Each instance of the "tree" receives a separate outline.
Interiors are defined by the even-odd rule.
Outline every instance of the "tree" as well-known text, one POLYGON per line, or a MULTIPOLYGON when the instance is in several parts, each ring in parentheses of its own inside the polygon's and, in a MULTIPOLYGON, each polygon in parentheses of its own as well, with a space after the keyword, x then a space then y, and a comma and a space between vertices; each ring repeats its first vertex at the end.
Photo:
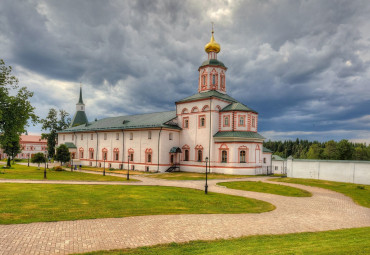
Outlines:
POLYGON ((333 160, 337 159, 338 155, 337 147, 337 143, 333 140, 331 140, 325 143, 324 154, 324 158, 327 159, 333 160))
POLYGON ((309 149, 307 154, 307 158, 310 159, 319 159, 321 158, 322 148, 318 145, 320 144, 314 143, 316 144, 312 144, 309 149))
MULTIPOLYGON (((20 135, 27 130, 24 129, 28 126, 28 120, 30 119, 34 124, 37 123, 38 119, 34 112, 34 108, 30 103, 29 99, 33 96, 32 92, 28 91, 26 87, 19 87, 17 78, 11 75, 12 68, 9 66, 5 66, 4 60, 0 59, 0 135, 0 144, 3 149, 11 153, 10 156, 14 158, 14 157, 18 152, 16 148, 18 147, 20 135)), ((10 167, 10 157, 8 157, 7 167, 10 167)))
POLYGON ((38 169, 40 169, 40 163, 44 163, 46 162, 46 158, 44 154, 40 152, 35 154, 34 154, 32 158, 31 157, 31 162, 33 163, 37 163, 38 165, 38 169))
POLYGON ((70 160, 70 153, 66 145, 65 144, 61 144, 56 150, 55 159, 56 160, 61 162, 61 165, 66 162, 69 162, 70 160))
POLYGON ((353 156, 353 149, 352 145, 348 142, 349 141, 344 139, 340 141, 337 146, 338 152, 338 156, 336 157, 340 160, 351 160, 353 156))
POLYGON ((42 124, 42 130, 47 130, 50 132, 48 133, 43 133, 42 136, 43 139, 47 139, 48 149, 48 155, 50 155, 50 157, 54 157, 55 153, 55 149, 57 136, 57 131, 59 131, 68 128, 70 124, 71 120, 68 116, 70 115, 67 112, 63 110, 59 110, 59 121, 58 118, 58 112, 55 108, 51 108, 46 118, 41 120, 42 124))

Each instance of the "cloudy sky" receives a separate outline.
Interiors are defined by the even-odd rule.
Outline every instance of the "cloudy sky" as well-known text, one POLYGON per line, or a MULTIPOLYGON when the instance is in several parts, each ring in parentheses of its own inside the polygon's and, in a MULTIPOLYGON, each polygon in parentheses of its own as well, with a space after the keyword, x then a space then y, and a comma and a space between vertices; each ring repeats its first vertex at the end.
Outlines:
MULTIPOLYGON (((215 24, 215 40, 222 45, 218 57, 228 67, 226 82, 228 94, 259 112, 259 132, 269 139, 275 140, 300 138, 313 140, 346 139, 370 142, 370 1, 301 0, 195 1, 102 1, 75 0, 71 1, 26 1, 2 0, 0 7, 0 58, 13 67, 21 85, 26 86, 35 93, 32 102, 39 117, 45 117, 50 108, 64 109, 73 115, 78 98, 79 83, 83 83, 84 99, 89 120, 112 116, 171 110, 175 109, 174 102, 197 92, 198 67, 207 57, 203 47, 210 40, 212 20, 215 24)), ((40 126, 30 127, 29 132, 41 133, 40 126)))

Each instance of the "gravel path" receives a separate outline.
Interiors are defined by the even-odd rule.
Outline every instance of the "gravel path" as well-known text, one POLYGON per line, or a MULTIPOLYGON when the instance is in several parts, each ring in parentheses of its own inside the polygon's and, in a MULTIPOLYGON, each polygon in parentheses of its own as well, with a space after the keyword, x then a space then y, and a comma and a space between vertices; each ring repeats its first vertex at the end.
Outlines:
MULTIPOLYGON (((125 248, 129 248, 173 242, 184 242, 192 240, 211 240, 219 238, 227 238, 251 235, 276 234, 331 230, 338 229, 370 226, 370 209, 357 205, 349 198, 341 194, 325 189, 294 184, 282 183, 280 184, 304 189, 312 193, 313 197, 287 197, 276 195, 229 189, 215 184, 224 181, 232 181, 232 178, 227 180, 209 180, 209 191, 258 199, 274 204, 277 209, 270 212, 255 214, 212 214, 190 215, 165 215, 99 219, 6 225, 0 225, 0 254, 66 254, 102 250, 125 248)), ((132 178, 142 181, 133 183, 109 182, 52 181, 0 180, 0 183, 58 183, 69 184, 148 185, 171 186, 200 189, 204 189, 204 181, 177 181, 156 179, 136 175, 132 178)), ((268 182, 265 177, 256 178, 236 179, 238 180, 259 181, 259 180, 268 182)))

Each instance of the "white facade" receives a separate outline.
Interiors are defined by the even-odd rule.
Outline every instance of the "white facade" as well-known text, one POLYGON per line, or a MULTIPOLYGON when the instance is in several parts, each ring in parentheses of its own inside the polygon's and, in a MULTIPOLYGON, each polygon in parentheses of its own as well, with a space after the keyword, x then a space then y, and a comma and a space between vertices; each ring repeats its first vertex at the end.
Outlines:
MULTIPOLYGON (((258 113, 230 97, 226 93, 226 68, 223 63, 217 60, 217 55, 219 51, 212 35, 212 40, 206 47, 208 58, 199 69, 199 76, 198 93, 192 96, 176 102, 176 112, 173 112, 173 116, 162 123, 133 125, 136 115, 131 117, 131 121, 126 122, 125 117, 113 119, 111 125, 108 119, 67 129, 58 134, 58 143, 74 144, 70 150, 75 160, 75 164, 101 166, 105 163, 107 167, 127 169, 129 163, 131 169, 146 171, 158 171, 162 172, 173 166, 182 171, 205 172, 206 157, 208 159, 207 163, 211 172, 233 174, 258 174, 263 172, 263 167, 271 166, 271 153, 263 153, 263 142, 264 138, 257 133, 258 123, 258 113), (102 129, 99 122, 104 123, 102 129)), ((77 108, 78 112, 86 109, 77 108)), ((82 95, 80 91, 80 100, 82 103, 82 95)), ((148 115, 148 119, 154 117, 148 115)), ((142 118, 144 114, 137 117, 142 118)))

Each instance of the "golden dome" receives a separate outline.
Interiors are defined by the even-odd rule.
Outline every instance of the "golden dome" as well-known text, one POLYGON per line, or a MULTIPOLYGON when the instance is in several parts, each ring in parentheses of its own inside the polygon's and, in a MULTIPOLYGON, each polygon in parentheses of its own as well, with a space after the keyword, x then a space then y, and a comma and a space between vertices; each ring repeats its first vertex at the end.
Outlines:
POLYGON ((212 52, 214 52, 219 53, 221 49, 220 45, 215 41, 214 37, 214 33, 212 30, 212 36, 210 42, 205 46, 205 50, 207 53, 212 52))

